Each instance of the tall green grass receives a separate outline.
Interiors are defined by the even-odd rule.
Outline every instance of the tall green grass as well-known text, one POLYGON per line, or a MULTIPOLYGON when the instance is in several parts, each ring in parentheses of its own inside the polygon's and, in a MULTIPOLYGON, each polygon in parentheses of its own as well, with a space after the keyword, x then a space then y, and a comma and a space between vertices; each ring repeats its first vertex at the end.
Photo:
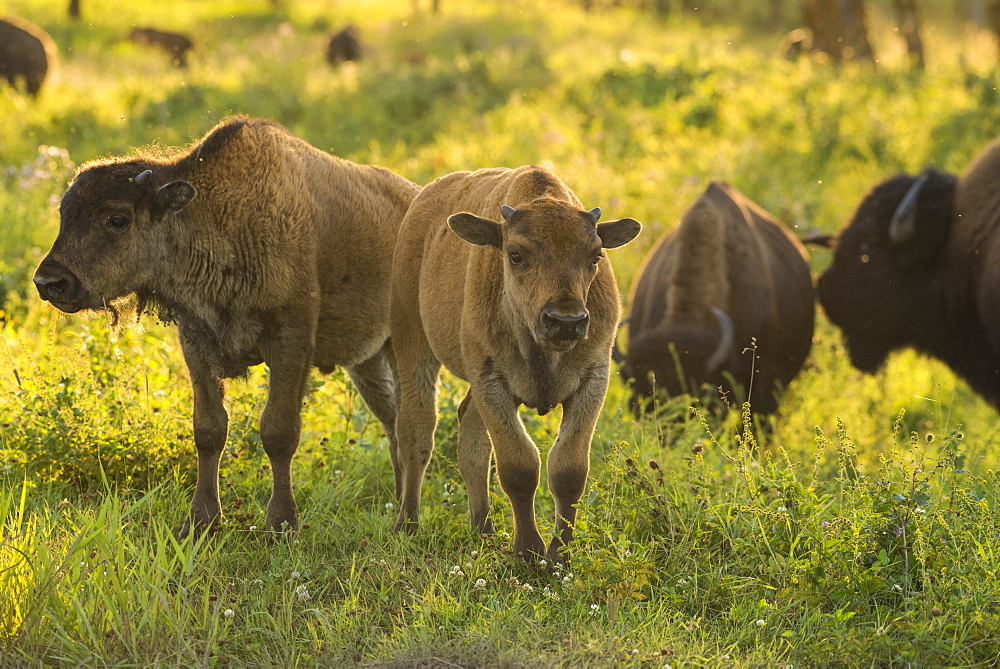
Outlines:
MULTIPOLYGON (((58 230, 56 203, 76 164, 143 145, 187 145, 232 112, 272 117, 318 147, 425 182, 449 171, 536 162, 551 165, 589 206, 645 222, 640 239, 610 255, 626 296, 642 256, 714 178, 727 180, 799 231, 839 229, 869 186, 894 172, 932 165, 959 171, 998 131, 995 48, 990 39, 931 7, 927 73, 910 73, 883 3, 876 3, 871 30, 881 61, 876 69, 778 57, 779 36, 758 6, 657 21, 629 7, 584 14, 575 3, 445 3, 442 16, 383 0, 325 3, 314 0, 161 3, 84 0, 84 22, 69 23, 63 3, 7 0, 0 8, 46 27, 61 48, 59 68, 36 103, 0 87, 0 310, 0 664, 513 665, 977 665, 997 662, 998 426, 996 414, 940 363, 901 351, 874 377, 851 369, 835 329, 820 315, 810 362, 786 392, 780 413, 764 425, 752 425, 739 406, 720 418, 688 398, 659 398, 660 418, 636 420, 625 412, 626 388, 614 380, 594 440, 590 486, 582 502, 571 565, 525 565, 509 554, 510 508, 502 494, 493 499, 500 534, 486 539, 470 534, 455 447, 461 381, 443 378, 437 448, 425 487, 422 526, 416 538, 394 535, 393 483, 386 441, 343 374, 312 377, 294 473, 304 526, 290 541, 266 544, 260 531, 271 479, 256 429, 268 375, 263 367, 229 386, 230 438, 222 469, 225 524, 215 536, 177 541, 194 478, 189 386, 174 331, 150 321, 112 336, 106 320, 61 316, 37 300, 29 277, 58 230), (123 41, 132 24, 189 31, 198 43, 189 71, 174 70, 164 55, 123 41), (368 42, 365 61, 333 70, 321 58, 328 34, 351 20, 368 42)), ((557 433, 559 411, 523 419, 544 451, 557 433)), ((550 524, 552 502, 544 491, 538 501, 543 524, 550 524)), ((829 255, 816 250, 812 266, 820 271, 829 255)), ((796 25, 790 2, 783 29, 796 25)))

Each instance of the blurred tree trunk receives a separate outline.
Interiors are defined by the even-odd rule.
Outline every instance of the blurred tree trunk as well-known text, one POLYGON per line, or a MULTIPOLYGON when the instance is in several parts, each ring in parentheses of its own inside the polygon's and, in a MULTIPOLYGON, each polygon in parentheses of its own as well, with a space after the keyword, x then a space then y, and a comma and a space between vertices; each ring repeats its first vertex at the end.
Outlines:
POLYGON ((925 64, 924 51, 919 29, 919 17, 917 0, 893 0, 899 30, 906 41, 912 64, 919 70, 924 70, 925 64))
POLYGON ((784 23, 784 0, 770 0, 771 14, 770 23, 776 28, 780 26, 784 23))
POLYGON ((68 10, 69 17, 77 21, 80 17, 80 0, 70 0, 68 10))
MULTIPOLYGON (((985 8, 986 14, 986 23, 993 32, 999 41, 1000 39, 1000 0, 988 0, 985 8)), ((998 42, 998 46, 1000 46, 1000 42, 998 42)))
POLYGON ((662 17, 666 17, 669 13, 669 0, 655 0, 654 5, 654 9, 657 16, 662 17))
POLYGON ((972 21, 978 28, 984 27, 986 23, 986 12, 984 0, 968 0, 964 3, 968 8, 968 19, 972 21))
POLYGON ((839 63, 845 60, 866 60, 874 64, 874 54, 867 35, 865 8, 863 0, 802 0, 801 5, 802 16, 806 26, 813 32, 813 49, 827 53, 835 63, 839 63))

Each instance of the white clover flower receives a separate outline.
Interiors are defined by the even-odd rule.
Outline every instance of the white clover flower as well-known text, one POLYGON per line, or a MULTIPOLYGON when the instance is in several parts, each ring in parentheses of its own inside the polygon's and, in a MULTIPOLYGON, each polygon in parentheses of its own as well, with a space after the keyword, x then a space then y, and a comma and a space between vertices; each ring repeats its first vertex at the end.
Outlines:
POLYGON ((776 507, 778 512, 786 512, 787 510, 787 508, 783 506, 776 507))
POLYGON ((475 588, 480 589, 485 589, 487 583, 484 579, 480 578, 475 581, 474 586, 475 588))
POLYGON ((563 577, 562 582, 567 584, 571 582, 572 579, 571 576, 567 575, 568 576, 563 577))
POLYGON ((547 562, 545 559, 541 559, 538 561, 538 565, 543 568, 547 566, 548 563, 547 562))
POLYGON ((299 579, 301 576, 300 572, 296 571, 292 571, 290 575, 291 580, 292 579, 299 579))
POLYGON ((524 583, 521 587, 524 591, 529 592, 533 592, 534 588, 530 584, 524 583))
POLYGON ((758 627, 763 626, 766 624, 764 619, 758 619, 755 623, 758 627))
POLYGON ((306 601, 310 601, 311 597, 305 585, 301 585, 295 588, 295 593, 299 598, 301 600, 306 601))
POLYGON ((596 615, 599 611, 601 607, 597 604, 591 604, 590 609, 588 615, 592 616, 596 615))
POLYGON ((477 551, 472 551, 471 556, 474 560, 475 559, 479 557, 479 552, 477 551))
POLYGON ((385 509, 387 510, 391 510, 394 508, 394 504, 391 502, 387 502, 384 506, 385 509))
POLYGON ((258 529, 256 525, 251 525, 249 528, 250 531, 254 531, 258 529))
POLYGON ((235 615, 235 613, 232 608, 227 608, 224 612, 224 617, 232 619, 235 615))

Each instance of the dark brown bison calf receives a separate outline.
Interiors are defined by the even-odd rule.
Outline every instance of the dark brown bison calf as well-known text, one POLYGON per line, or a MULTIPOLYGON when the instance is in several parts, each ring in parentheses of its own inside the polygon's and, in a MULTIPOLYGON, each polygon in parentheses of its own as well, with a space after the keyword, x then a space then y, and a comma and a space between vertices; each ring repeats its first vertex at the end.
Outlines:
POLYGON ((60 233, 33 277, 40 295, 64 312, 115 310, 123 297, 135 295, 141 305, 156 305, 162 318, 176 321, 194 392, 194 439, 198 454, 198 478, 188 521, 181 532, 209 527, 221 517, 217 474, 229 427, 222 379, 243 376, 249 366, 265 362, 270 370, 268 399, 260 419, 260 436, 272 467, 273 489, 264 526, 271 531, 297 528, 298 516, 289 468, 300 438, 300 411, 310 366, 326 373, 342 365, 385 430, 396 467, 394 424, 396 409, 395 389, 387 359, 390 272, 397 229, 419 187, 383 168, 354 164, 316 149, 273 122, 241 117, 221 123, 187 151, 172 158, 137 156, 94 161, 81 166, 60 204, 60 233))
POLYGON ((194 42, 187 36, 183 34, 164 31, 152 28, 134 28, 129 35, 129 39, 132 43, 157 47, 166 52, 170 55, 172 64, 178 67, 187 67, 187 53, 194 48, 194 42))
POLYGON ((18 80, 23 80, 26 91, 30 96, 37 97, 56 52, 56 48, 51 39, 44 30, 26 21, 9 17, 0 21, 0 74, 16 89, 18 80))
POLYGON ((563 548, 571 539, 576 510, 587 480, 591 440, 607 389, 611 346, 620 311, 619 296, 611 265, 604 251, 628 243, 640 232, 640 224, 631 218, 597 224, 601 209, 583 210, 578 199, 554 174, 537 165, 512 169, 490 169, 446 175, 427 186, 411 205, 401 228, 396 249, 390 319, 401 394, 397 425, 402 481, 397 530, 416 531, 422 480, 431 455, 437 412, 435 388, 441 364, 471 385, 459 411, 459 464, 468 492, 472 525, 478 532, 493 532, 489 517, 489 470, 493 452, 501 486, 510 498, 514 516, 514 551, 526 558, 546 553, 545 545, 535 523, 534 499, 540 476, 540 457, 517 412, 522 404, 543 414, 561 404, 564 410, 558 436, 548 455, 548 483, 556 504, 556 531, 547 551, 552 560, 564 559, 563 548))

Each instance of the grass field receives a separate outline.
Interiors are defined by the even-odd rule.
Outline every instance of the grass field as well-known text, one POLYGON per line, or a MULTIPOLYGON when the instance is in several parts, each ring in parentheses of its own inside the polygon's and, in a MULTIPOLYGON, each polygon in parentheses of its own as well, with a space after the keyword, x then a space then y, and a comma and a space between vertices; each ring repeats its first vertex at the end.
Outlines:
MULTIPOLYGON (((3 341, 0 362, 0 665, 92 665, 657 666, 968 666, 1000 663, 1000 452, 998 415, 940 363, 903 351, 874 377, 851 368, 837 332, 820 313, 810 360, 769 425, 743 431, 739 410, 723 418, 689 411, 689 398, 662 399, 661 420, 636 420, 624 411, 626 389, 614 379, 594 439, 590 482, 581 509, 569 566, 525 564, 510 554, 510 507, 496 484, 493 509, 501 534, 483 539, 468 530, 466 498, 455 458, 459 380, 443 378, 437 448, 424 488, 422 526, 417 537, 395 536, 393 485, 386 440, 343 374, 312 376, 294 473, 303 526, 297 537, 272 545, 260 533, 271 480, 256 428, 268 377, 264 367, 229 385, 230 436, 222 470, 223 530, 213 536, 178 541, 196 473, 189 384, 174 330, 151 321, 111 336, 107 319, 62 316, 39 301, 29 279, 59 229, 56 205, 77 164, 137 147, 185 145, 234 112, 273 118, 314 145, 354 161, 383 165, 421 184, 454 170, 539 163, 552 167, 588 207, 602 206, 606 219, 633 216, 646 225, 636 242, 609 253, 626 296, 642 256, 714 179, 727 180, 799 232, 839 230, 870 186, 893 173, 935 166, 959 172, 1000 130, 997 53, 993 39, 953 17, 952 2, 934 3, 925 28, 928 71, 911 73, 885 1, 874 3, 871 32, 880 60, 877 68, 780 58, 779 37, 797 24, 791 1, 783 27, 771 26, 764 3, 655 20, 648 12, 606 7, 588 15, 568 1, 445 2, 438 17, 401 0, 300 0, 83 2, 84 21, 68 22, 63 1, 0 0, 0 12, 23 16, 48 30, 60 47, 59 67, 36 102, 0 87, 0 303, 3 341), (164 55, 123 40, 133 24, 188 31, 198 44, 188 71, 175 70, 164 55), (349 20, 358 26, 369 48, 363 62, 333 70, 322 60, 327 36, 349 20)), ((523 418, 544 453, 559 427, 557 412, 523 418)), ((552 500, 542 491, 538 514, 551 528, 552 500)), ((830 255, 815 250, 812 265, 821 272, 830 255)))

